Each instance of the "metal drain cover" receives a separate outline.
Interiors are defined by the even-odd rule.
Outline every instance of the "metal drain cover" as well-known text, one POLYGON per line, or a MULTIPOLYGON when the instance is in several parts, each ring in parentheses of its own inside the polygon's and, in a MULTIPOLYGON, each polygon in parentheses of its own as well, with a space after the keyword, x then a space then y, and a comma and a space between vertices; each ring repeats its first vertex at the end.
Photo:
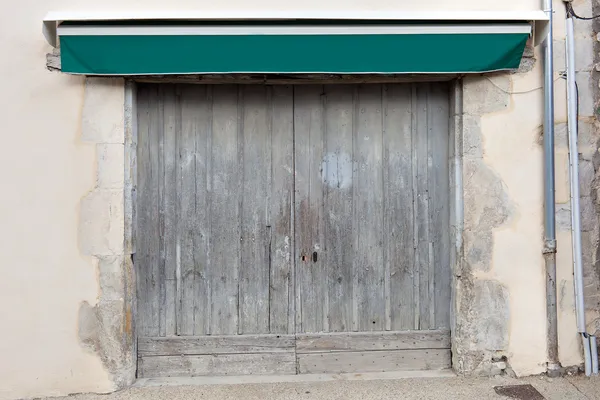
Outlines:
POLYGON ((532 385, 528 384, 523 385, 512 385, 498 386, 494 387, 495 392, 500 395, 508 397, 512 399, 523 400, 546 400, 532 385))

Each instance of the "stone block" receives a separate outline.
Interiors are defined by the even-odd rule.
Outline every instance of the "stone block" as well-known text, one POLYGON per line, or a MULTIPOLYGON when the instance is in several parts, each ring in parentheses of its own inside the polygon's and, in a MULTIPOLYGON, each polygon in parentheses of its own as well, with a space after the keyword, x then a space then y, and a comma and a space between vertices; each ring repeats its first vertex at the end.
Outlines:
MULTIPOLYGON (((574 31, 576 39, 579 40, 580 38, 593 35, 593 21, 587 20, 578 20, 580 19, 574 21, 574 31)), ((575 13, 581 16, 591 16, 593 13, 592 1, 588 0, 576 0, 571 3, 575 12, 575 13)))
POLYGON ((504 362, 496 362, 492 364, 494 367, 500 370, 505 370, 507 368, 507 364, 504 362))
POLYGON ((565 79, 557 79, 554 84, 554 95, 555 117, 555 124, 566 123, 568 118, 567 93, 567 84, 565 79))
POLYGON ((553 57, 554 62, 555 72, 562 72, 566 71, 566 50, 565 43, 566 43, 565 39, 555 39, 553 42, 553 51, 554 59, 553 57))
POLYGON ((593 162, 583 159, 579 159, 579 174, 580 196, 591 196, 592 190, 592 183, 595 177, 595 173, 594 166, 593 162))
POLYGON ((463 115, 463 146, 462 144, 463 157, 468 158, 482 158, 483 154, 483 147, 480 121, 480 117, 467 114, 463 115))
POLYGON ((538 59, 535 52, 533 44, 533 40, 534 39, 530 38, 525 47, 521 61, 517 73, 526 73, 532 71, 538 59))
POLYGON ((593 117, 595 114, 595 106, 594 91, 596 90, 597 84, 596 80, 592 76, 592 72, 576 72, 576 80, 578 85, 579 101, 579 117, 593 117))
MULTIPOLYGON (((595 62, 594 58, 595 54, 594 49, 595 42, 595 38, 591 36, 585 37, 576 37, 575 42, 575 71, 590 71, 594 68, 595 62)), ((557 66, 557 68, 561 68, 561 66, 557 66)), ((577 25, 578 20, 574 25, 577 25)))
POLYGON ((124 199, 122 190, 95 190, 82 199, 80 206, 79 237, 79 242, 80 250, 83 255, 100 256, 111 256, 124 254, 124 199))
POLYGON ((591 196, 584 196, 580 198, 581 225, 582 232, 589 232, 595 230, 598 223, 598 215, 591 196))
POLYGON ((555 156, 555 200, 557 204, 566 203, 570 202, 570 186, 569 163, 569 155, 565 149, 560 151, 556 151, 555 156))
MULTIPOLYGON (((590 232, 594 230, 598 222, 598 217, 591 196, 580 197, 580 226, 582 232, 590 232)), ((560 230, 571 230, 571 204, 570 203, 558 204, 556 206, 556 227, 560 230)))
POLYGON ((597 261, 597 253, 599 249, 598 232, 594 231, 588 232, 582 232, 581 236, 582 240, 582 259, 584 267, 584 275, 587 274, 587 275, 596 274, 596 270, 595 265, 597 261))
POLYGON ((122 189, 124 186, 125 162, 124 157, 124 144, 98 144, 96 147, 98 164, 97 169, 97 184, 100 189, 122 189))
POLYGON ((124 143, 124 117, 125 99, 124 80, 120 78, 92 78, 88 77, 85 84, 84 99, 82 114, 82 140, 87 142, 98 143, 124 143))
MULTIPOLYGON (((594 124, 581 120, 578 122, 578 151, 582 159, 591 161, 598 150, 597 141, 598 143, 598 130, 594 124)), ((558 149, 568 149, 568 126, 566 122, 564 123, 555 124, 555 144, 558 149)))
POLYGON ((98 269, 101 293, 101 297, 103 301, 123 301, 125 298, 125 273, 124 256, 100 256, 98 262, 98 269))
POLYGON ((465 260, 472 270, 489 271, 493 248, 493 230, 507 220, 511 214, 511 203, 506 193, 502 182, 493 170, 486 165, 483 159, 465 158, 463 162, 464 235, 463 233, 465 260))
POLYGON ((556 226, 557 230, 571 230, 571 209, 570 202, 566 203, 556 204, 555 210, 556 226))
POLYGON ((126 322, 127 307, 123 301, 102 301, 94 307, 85 302, 81 304, 79 311, 79 338, 83 346, 97 354, 106 368, 113 377, 114 390, 132 384, 134 379, 135 367, 135 358, 131 342, 123 339, 132 334, 128 330, 126 322))
POLYGON ((555 128, 555 147, 557 148, 564 149, 568 151, 568 126, 566 122, 555 125, 554 130, 555 128))
POLYGON ((510 104, 510 95, 511 85, 510 74, 497 74, 497 75, 486 77, 465 77, 463 81, 463 105, 465 113, 473 115, 481 115, 486 113, 490 113, 507 109, 510 104))
POLYGON ((588 122, 580 120, 578 124, 578 150, 580 157, 586 160, 592 160, 598 151, 598 145, 600 134, 598 126, 593 123, 588 122))
POLYGON ((474 286, 474 302, 473 307, 479 317, 474 321, 478 326, 475 340, 480 348, 483 348, 497 351, 507 349, 509 340, 509 293, 507 289, 498 282, 489 280, 477 280, 474 286))
POLYGON ((564 22, 566 17, 566 9, 563 2, 554 0, 553 3, 554 12, 553 19, 554 20, 553 35, 555 39, 564 39, 566 35, 566 27, 564 22))

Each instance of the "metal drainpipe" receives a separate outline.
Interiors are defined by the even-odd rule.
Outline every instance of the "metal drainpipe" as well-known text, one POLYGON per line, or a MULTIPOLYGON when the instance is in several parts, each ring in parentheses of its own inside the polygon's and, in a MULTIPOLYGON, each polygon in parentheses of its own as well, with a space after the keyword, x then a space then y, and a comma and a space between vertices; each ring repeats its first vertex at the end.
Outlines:
POLYGON ((545 261, 546 275, 547 328, 548 375, 558 375, 560 371, 558 352, 557 298, 556 283, 556 243, 555 220, 555 180, 554 173, 555 169, 554 152, 554 109, 553 44, 553 15, 552 0, 544 0, 544 8, 549 18, 548 32, 545 41, 544 50, 544 114, 543 137, 544 159, 544 244, 543 253, 545 261))
POLYGON ((568 118, 569 164, 570 175, 572 239, 575 299, 578 332, 581 337, 584 352, 585 372, 587 376, 598 373, 598 361, 596 337, 587 333, 586 328, 585 302, 583 288, 583 269, 581 235, 580 195, 579 188, 579 157, 577 140, 578 130, 578 99, 576 83, 574 31, 573 19, 571 15, 567 15, 566 24, 566 70, 567 84, 568 118))

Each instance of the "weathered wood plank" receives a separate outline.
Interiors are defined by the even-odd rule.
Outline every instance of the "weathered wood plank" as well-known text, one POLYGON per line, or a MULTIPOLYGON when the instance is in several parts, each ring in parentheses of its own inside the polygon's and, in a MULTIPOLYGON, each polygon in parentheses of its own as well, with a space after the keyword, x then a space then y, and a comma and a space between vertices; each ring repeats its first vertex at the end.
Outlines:
POLYGON ((162 85, 158 87, 158 107, 157 120, 158 126, 156 127, 157 133, 158 152, 157 156, 158 168, 158 173, 156 185, 158 196, 158 213, 157 217, 158 231, 154 233, 158 238, 158 286, 158 312, 159 336, 166 336, 166 247, 167 245, 164 239, 165 231, 165 195, 164 191, 165 169, 164 151, 165 131, 165 121, 164 117, 165 99, 165 88, 168 92, 168 87, 162 85))
POLYGON ((177 268, 178 260, 177 256, 178 208, 178 160, 179 150, 178 145, 181 128, 181 109, 180 98, 174 85, 163 85, 163 118, 162 137, 163 145, 161 157, 162 161, 161 200, 161 231, 162 253, 161 258, 164 263, 165 295, 161 303, 164 321, 161 325, 161 336, 171 336, 176 334, 177 304, 176 292, 177 288, 177 268))
POLYGON ((354 258, 354 272, 357 278, 357 285, 355 295, 358 306, 358 331, 377 331, 385 329, 385 315, 383 249, 383 211, 382 202, 383 186, 382 163, 382 124, 381 85, 364 85, 359 87, 355 113, 356 128, 354 142, 354 157, 356 165, 354 184, 354 205, 357 218, 356 243, 354 258))
POLYGON ((205 308, 204 299, 196 297, 196 285, 204 285, 203 272, 205 265, 205 260, 196 258, 195 245, 195 238, 197 230, 196 190, 196 182, 198 178, 196 167, 196 142, 198 134, 205 122, 201 117, 202 99, 205 88, 192 90, 190 86, 181 86, 181 110, 182 128, 179 145, 179 155, 178 164, 179 168, 178 213, 179 222, 178 227, 179 263, 178 267, 179 275, 178 287, 180 299, 177 326, 177 335, 194 335, 196 311, 204 312, 205 308))
POLYGON ((197 90, 194 86, 186 85, 181 88, 184 99, 194 96, 195 113, 194 117, 197 121, 195 136, 195 164, 194 168, 195 174, 194 186, 190 187, 194 192, 194 218, 192 222, 193 230, 192 242, 196 276, 194 290, 194 295, 196 299, 194 312, 194 335, 210 334, 210 305, 212 301, 211 294, 211 282, 209 276, 211 270, 209 241, 210 237, 210 197, 209 178, 212 171, 211 167, 212 121, 213 114, 212 91, 212 86, 206 86, 201 90, 197 90))
POLYGON ((446 330, 437 330, 433 331, 415 331, 393 332, 376 332, 313 334, 305 334, 297 335, 296 348, 298 353, 302 353, 336 351, 356 351, 391 350, 424 349, 446 349, 450 348, 450 332, 446 330))
POLYGON ((430 262, 431 268, 430 288, 432 307, 436 311, 430 327, 441 328, 450 328, 451 279, 450 256, 450 233, 449 212, 450 200, 449 177, 449 125, 450 121, 449 108, 449 90, 446 84, 431 85, 431 95, 428 103, 429 147, 429 153, 432 160, 429 172, 429 191, 431 198, 430 206, 431 224, 431 239, 433 250, 433 258, 430 262))
POLYGON ((233 335, 228 336, 176 337, 169 338, 153 337, 140 337, 138 340, 138 355, 143 356, 196 355, 223 354, 287 352, 294 351, 295 345, 295 337, 292 335, 233 335))
POLYGON ((293 352, 281 352, 279 353, 237 354, 203 355, 175 356, 141 357, 138 364, 138 376, 144 378, 154 377, 199 376, 276 375, 288 375, 296 373, 296 359, 293 352))
POLYGON ((331 373, 382 372, 410 370, 439 370, 451 368, 451 357, 449 349, 425 349, 423 350, 401 350, 354 352, 335 352, 300 354, 297 355, 300 374, 331 373))
MULTIPOLYGON (((152 334, 147 329, 148 321, 146 321, 146 317, 149 299, 146 289, 147 279, 147 270, 144 266, 147 261, 146 249, 148 246, 148 237, 141 236, 136 233, 145 228, 146 216, 148 212, 146 204, 139 200, 135 207, 135 229, 136 235, 134 242, 136 249, 134 264, 136 275, 137 314, 136 318, 138 334, 152 334)), ((145 175, 149 169, 148 148, 149 112, 149 98, 150 88, 146 85, 138 85, 138 95, 136 107, 138 124, 137 127, 137 144, 136 149, 137 181, 136 192, 138 199, 146 197, 141 197, 143 194, 148 192, 145 175)))
POLYGON ((412 93, 410 85, 387 85, 384 89, 386 101, 384 112, 384 210, 383 234, 386 287, 386 315, 390 315, 390 330, 399 330, 414 329, 413 268, 414 249, 413 242, 413 196, 412 145, 412 93))
POLYGON ((270 202, 271 184, 269 177, 271 152, 271 125, 270 88, 262 86, 248 86, 242 88, 244 95, 244 108, 242 125, 243 135, 243 173, 241 223, 242 234, 241 253, 239 317, 240 319, 238 333, 269 333, 269 317, 270 256, 271 240, 270 202))
POLYGON ((271 261, 269 307, 270 312, 269 321, 269 333, 294 333, 293 324, 295 318, 293 312, 294 290, 290 278, 293 273, 293 251, 294 239, 292 221, 293 193, 294 184, 293 163, 293 88, 289 86, 278 86, 272 88, 271 116, 272 120, 272 133, 270 147, 272 165, 271 170, 271 212, 270 216, 271 230, 271 240, 270 257, 271 261))
POLYGON ((429 224, 429 211, 428 172, 429 168, 428 143, 427 102, 429 95, 429 87, 426 83, 418 86, 416 92, 416 107, 413 112, 416 116, 416 136, 413 150, 416 156, 416 192, 417 196, 416 203, 416 222, 415 227, 417 236, 416 250, 417 254, 415 258, 416 268, 415 274, 418 274, 418 306, 418 313, 419 317, 417 329, 429 329, 430 323, 429 272, 430 267, 429 258, 430 253, 429 224))
POLYGON ((413 239, 413 246, 412 269, 411 273, 413 286, 412 292, 413 296, 413 329, 419 329, 420 309, 420 301, 419 280, 420 276, 419 269, 420 265, 419 263, 418 238, 419 232, 417 228, 419 220, 418 209, 419 196, 418 187, 418 176, 417 172, 418 166, 418 155, 415 148, 418 138, 418 121, 417 114, 418 110, 417 93, 417 85, 413 84, 411 87, 411 141, 412 145, 411 150, 411 163, 412 183, 413 205, 413 221, 412 225, 413 239))
POLYGON ((240 213, 242 173, 240 154, 242 146, 240 139, 240 115, 243 109, 242 99, 238 99, 238 88, 234 86, 213 87, 213 101, 211 165, 212 171, 210 186, 211 190, 210 213, 210 237, 209 241, 210 257, 210 285, 211 301, 210 334, 238 334, 239 277, 241 237, 240 226, 240 213))
MULTIPOLYGON (((370 74, 351 75, 345 74, 286 74, 282 75, 274 74, 211 74, 209 75, 191 75, 149 76, 135 76, 136 82, 162 83, 169 82, 197 84, 247 84, 270 85, 319 85, 342 84, 354 85, 359 84, 404 83, 449 81, 456 78, 456 74, 408 74, 392 75, 370 74)), ((47 54, 47 68, 60 68, 60 54, 57 58, 47 54)))
POLYGON ((137 235, 137 256, 135 261, 138 274, 138 292, 139 299, 138 316, 139 330, 141 334, 158 336, 160 332, 160 300, 159 253, 158 196, 159 174, 158 166, 159 150, 159 112, 158 90, 156 86, 149 86, 139 88, 141 95, 138 104, 138 147, 137 151, 138 165, 138 197, 145 200, 138 205, 137 215, 138 233, 145 232, 137 235))
POLYGON ((328 278, 329 331, 339 332, 352 330, 353 311, 352 307, 353 279, 354 239, 352 235, 353 213, 353 201, 352 197, 353 177, 353 87, 337 85, 324 87, 326 95, 325 110, 325 140, 326 152, 322 164, 324 199, 324 233, 325 237, 324 260, 328 278))
POLYGON ((165 328, 165 336, 171 337, 177 334, 177 314, 178 310, 177 293, 177 280, 173 279, 165 279, 165 320, 164 324, 165 328))
MULTIPOLYGON (((382 237, 383 241, 382 246, 383 250, 382 259, 384 271, 384 288, 385 330, 390 332, 392 324, 392 313, 396 310, 392 310, 392 299, 391 288, 392 282, 391 267, 390 263, 395 262, 395 258, 390 260, 389 256, 390 250, 389 236, 393 234, 395 226, 394 222, 388 218, 389 212, 388 200, 389 192, 389 172, 388 168, 389 154, 389 140, 388 136, 390 127, 387 119, 389 106, 388 99, 388 87, 384 84, 381 89, 382 127, 382 209, 383 218, 382 225, 383 232, 382 237)), ((396 131, 390 134, 396 136, 396 131)))
POLYGON ((327 286, 326 273, 318 256, 323 246, 323 198, 322 183, 320 171, 323 154, 323 128, 324 120, 322 102, 323 87, 318 86, 295 87, 294 111, 296 194, 295 200, 296 256, 297 332, 319 332, 328 330, 326 294, 327 286), (314 252, 317 252, 317 263, 312 260, 314 252))

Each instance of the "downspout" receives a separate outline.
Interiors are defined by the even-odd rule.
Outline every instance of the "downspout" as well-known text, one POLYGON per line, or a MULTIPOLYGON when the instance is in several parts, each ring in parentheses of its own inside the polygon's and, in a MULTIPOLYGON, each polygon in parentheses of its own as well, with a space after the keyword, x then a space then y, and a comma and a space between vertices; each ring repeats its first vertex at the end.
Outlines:
POLYGON ((545 262, 546 276, 547 333, 547 352, 548 359, 547 372, 551 377, 560 374, 560 367, 558 355, 557 293, 556 288, 556 242, 555 219, 555 182, 554 173, 555 169, 554 152, 554 110, 553 45, 553 17, 552 0, 544 0, 544 9, 549 18, 548 31, 544 43, 544 113, 543 136, 544 160, 544 244, 543 253, 545 262))
POLYGON ((578 332, 581 337, 584 352, 585 372, 587 376, 598 373, 598 361, 596 337, 586 332, 586 323, 583 275, 581 232, 580 197, 579 186, 579 157, 577 140, 578 132, 578 97, 575 72, 575 53, 573 17, 568 6, 567 8, 566 31, 566 66, 568 113, 568 135, 571 202, 572 242, 574 277, 575 299, 578 332))

